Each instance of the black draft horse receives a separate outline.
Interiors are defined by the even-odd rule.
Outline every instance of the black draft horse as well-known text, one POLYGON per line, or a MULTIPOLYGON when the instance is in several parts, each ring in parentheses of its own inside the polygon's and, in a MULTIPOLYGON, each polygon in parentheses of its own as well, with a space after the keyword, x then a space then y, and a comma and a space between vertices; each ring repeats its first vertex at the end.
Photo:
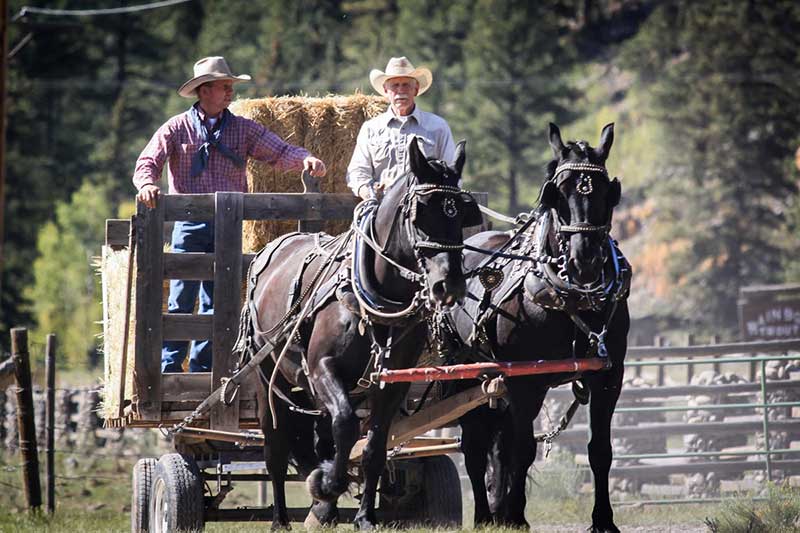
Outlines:
POLYGON ((411 173, 393 183, 375 209, 372 223, 362 221, 357 227, 358 240, 351 238, 352 232, 336 238, 315 234, 291 234, 275 241, 259 254, 251 268, 248 303, 249 316, 242 319, 251 345, 248 352, 260 349, 272 333, 286 326, 288 313, 304 312, 299 324, 289 336, 289 347, 281 342, 261 365, 259 412, 266 443, 265 462, 272 479, 274 505, 273 528, 289 527, 284 485, 290 453, 302 473, 307 474, 307 486, 315 502, 308 517, 327 525, 339 520, 335 502, 354 480, 348 473, 351 450, 366 428, 367 442, 362 455, 363 493, 355 519, 357 529, 371 529, 376 525, 375 500, 378 481, 384 469, 389 426, 407 392, 408 385, 380 386, 368 383, 371 371, 414 367, 428 337, 426 318, 464 298, 466 284, 462 269, 462 227, 479 223, 480 213, 474 199, 458 187, 465 157, 463 140, 457 147, 454 166, 425 158, 414 139, 409 150, 411 173), (322 416, 311 430, 301 402, 295 402, 298 386, 307 394, 309 410, 317 409, 322 416), (355 412, 358 405, 369 406, 369 419, 362 422, 355 412))
MULTIPOLYGON (((483 232, 466 241, 467 247, 482 248, 484 252, 469 251, 464 254, 466 272, 477 270, 479 277, 470 279, 466 304, 453 311, 453 324, 469 355, 506 361, 561 359, 594 355, 608 358, 611 368, 579 376, 590 393, 591 439, 587 447, 594 479, 595 495, 591 532, 616 532, 608 491, 608 477, 612 459, 610 425, 622 383, 630 315, 626 303, 631 274, 630 267, 609 236, 613 209, 620 200, 621 188, 618 179, 609 180, 605 165, 613 140, 613 123, 602 129, 599 147, 593 148, 583 141, 563 143, 559 129, 550 123, 549 142, 556 158, 548 165, 548 175, 540 195, 540 205, 531 215, 530 225, 517 232, 483 232), (486 252, 500 252, 487 259, 486 252)), ((532 424, 539 412, 549 388, 576 379, 577 375, 554 374, 508 378, 505 407, 494 411, 484 406, 461 417, 462 449, 475 496, 475 526, 493 523, 529 527, 524 515, 526 477, 537 451, 532 424), (489 468, 489 492, 484 478, 489 468)))

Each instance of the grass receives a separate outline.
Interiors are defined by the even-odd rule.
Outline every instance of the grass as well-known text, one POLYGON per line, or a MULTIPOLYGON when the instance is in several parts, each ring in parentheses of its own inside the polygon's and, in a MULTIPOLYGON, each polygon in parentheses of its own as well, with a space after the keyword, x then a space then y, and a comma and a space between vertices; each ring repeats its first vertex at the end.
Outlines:
MULTIPOLYGON (((0 456, 0 532, 38 532, 57 533, 130 531, 130 472, 136 457, 115 457, 78 453, 57 455, 57 508, 54 516, 25 512, 18 456, 0 456)), ((716 504, 647 506, 615 504, 615 521, 621 527, 654 527, 666 531, 681 531, 691 526, 696 531, 706 523, 711 533, 767 532, 786 533, 799 530, 800 496, 789 489, 771 490, 769 502, 755 502, 747 497, 716 504)), ((558 526, 558 531, 583 530, 590 524, 592 496, 584 490, 586 472, 562 467, 568 459, 555 456, 534 474, 535 482, 530 481, 526 515, 534 531, 548 531, 558 526)), ((256 483, 244 483, 237 486, 225 502, 224 507, 256 505, 256 483)), ((269 524, 209 523, 206 530, 212 533, 240 533, 265 530, 269 524)), ((291 484, 287 487, 289 506, 307 506, 309 499, 301 484, 291 484)), ((473 514, 468 487, 463 484, 465 529, 471 529, 473 514)), ((339 525, 334 531, 353 531, 352 524, 339 525)), ((493 533, 512 531, 504 528, 488 528, 493 533)), ((342 505, 352 507, 357 503, 351 498, 342 505)), ((294 531, 303 531, 302 524, 295 524, 294 531)), ((418 532, 431 530, 419 528, 405 531, 418 532)))

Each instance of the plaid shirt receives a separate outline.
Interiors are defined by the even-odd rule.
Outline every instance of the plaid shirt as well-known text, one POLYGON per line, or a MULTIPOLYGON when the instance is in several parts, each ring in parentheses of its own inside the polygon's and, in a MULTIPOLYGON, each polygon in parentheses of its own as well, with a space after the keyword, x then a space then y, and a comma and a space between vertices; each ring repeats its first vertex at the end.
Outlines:
MULTIPOLYGON (((156 184, 161 176, 164 164, 168 163, 169 193, 210 193, 220 191, 230 191, 247 192, 246 166, 238 167, 229 159, 212 148, 206 169, 198 177, 190 178, 193 157, 204 140, 192 126, 190 110, 170 119, 158 129, 138 158, 132 181, 138 190, 147 184, 156 184)), ((285 170, 302 170, 302 161, 311 154, 303 148, 290 145, 266 128, 248 118, 232 115, 221 137, 223 143, 245 160, 251 158, 269 163, 285 170)), ((201 110, 201 119, 206 119, 201 110)))

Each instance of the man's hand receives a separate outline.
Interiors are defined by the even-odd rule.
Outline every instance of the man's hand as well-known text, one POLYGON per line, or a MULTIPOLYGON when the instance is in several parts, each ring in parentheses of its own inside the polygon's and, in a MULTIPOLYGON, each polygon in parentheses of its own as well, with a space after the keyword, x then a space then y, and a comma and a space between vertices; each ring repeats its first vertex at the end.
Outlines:
POLYGON ((325 176, 326 172, 327 172, 325 164, 319 159, 310 155, 303 160, 303 168, 309 171, 312 176, 319 177, 325 176))
POLYGON ((372 183, 364 183, 359 187, 358 192, 358 196, 363 200, 376 199, 377 201, 378 195, 376 189, 380 188, 380 185, 376 186, 372 183))
POLYGON ((137 200, 145 204, 149 208, 155 208, 158 197, 159 197, 160 191, 159 187, 153 184, 147 184, 142 187, 138 192, 136 196, 137 200))

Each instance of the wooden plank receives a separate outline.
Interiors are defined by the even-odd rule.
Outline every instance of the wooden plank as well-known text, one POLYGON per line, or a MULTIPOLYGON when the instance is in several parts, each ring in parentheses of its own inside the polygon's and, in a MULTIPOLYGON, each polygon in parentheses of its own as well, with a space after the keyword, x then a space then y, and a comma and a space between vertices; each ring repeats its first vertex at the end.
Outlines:
POLYGON ((627 358, 632 359, 657 358, 659 357, 674 358, 691 356, 696 357, 726 355, 736 355, 756 353, 779 353, 789 351, 800 351, 800 338, 772 341, 762 341, 701 345, 674 347, 632 347, 627 350, 627 358))
MULTIPOLYGON (((244 210, 243 215, 246 220, 261 219, 292 220, 303 219, 307 220, 352 219, 353 208, 360 200, 349 193, 244 193, 244 210)), ((165 220, 194 220, 209 221, 214 219, 214 194, 172 195, 163 195, 165 206, 165 220)))
MULTIPOLYGON (((195 373, 165 373, 162 379, 162 402, 166 403, 175 402, 193 402, 192 407, 195 407, 208 397, 211 381, 211 372, 197 372, 195 373)), ((238 393, 241 400, 246 401, 255 401, 257 397, 257 391, 256 374, 251 374, 243 383, 238 393)))
MULTIPOLYGON (((765 464, 764 460, 746 461, 727 461, 715 461, 661 465, 647 464, 612 467, 610 473, 610 477, 635 477, 639 479, 645 476, 665 476, 674 474, 715 473, 739 473, 747 471, 761 471, 765 469, 765 464)), ((800 460, 771 460, 772 470, 782 470, 797 471, 800 467, 800 460)))
POLYGON ((352 219, 354 208, 360 200, 350 193, 285 193, 281 194, 245 195, 244 203, 245 207, 244 214, 245 219, 307 220, 327 220, 338 219, 347 220, 352 219))
MULTIPOLYGON (((194 280, 213 280, 214 264, 214 254, 194 252, 178 253, 170 252, 164 254, 164 278, 169 279, 194 280)), ((256 254, 243 254, 242 259, 242 281, 246 278, 247 270, 256 254)))
MULTIPOLYGON (((219 387, 223 378, 230 378, 237 364, 231 352, 237 336, 241 307, 242 239, 243 193, 218 192, 215 196, 215 252, 212 379, 210 392, 219 387)), ((211 412, 211 429, 236 430, 239 426, 238 395, 229 407, 219 403, 211 412)))
POLYGON ((164 254, 164 277, 168 279, 191 280, 213 280, 214 262, 214 253, 192 252, 185 252, 179 253, 171 252, 164 254))
MULTIPOLYGON (((389 449, 458 418, 475 408, 488 402, 491 395, 483 391, 481 386, 477 386, 443 400, 428 408, 408 417, 395 419, 389 431, 389 437, 387 443, 387 449, 389 449)), ((359 461, 368 440, 364 438, 355 443, 350 455, 350 461, 359 461)))
POLYGON ((198 315, 187 313, 162 313, 162 334, 163 340, 181 340, 208 339, 212 338, 213 319, 213 315, 198 315))
POLYGON ((130 219, 106 219, 105 234, 105 244, 114 247, 128 247, 128 238, 130 226, 130 219))
POLYGON ((137 203, 136 232, 137 245, 136 254, 137 269, 136 288, 136 331, 134 379, 134 404, 139 418, 146 420, 161 420, 161 371, 162 321, 161 317, 163 290, 163 215, 165 202, 159 200, 155 208, 150 209, 141 203, 137 203))

